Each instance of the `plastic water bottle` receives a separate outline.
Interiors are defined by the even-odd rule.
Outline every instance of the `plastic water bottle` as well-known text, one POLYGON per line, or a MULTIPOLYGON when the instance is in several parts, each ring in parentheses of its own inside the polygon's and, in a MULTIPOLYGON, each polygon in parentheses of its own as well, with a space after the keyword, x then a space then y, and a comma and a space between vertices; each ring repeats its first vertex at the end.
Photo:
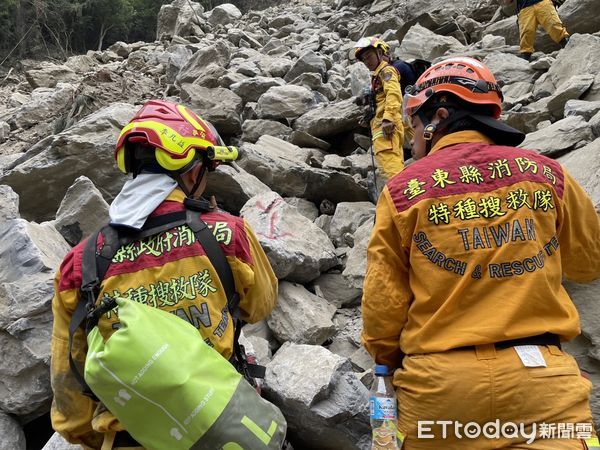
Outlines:
POLYGON ((375 365, 375 376, 370 393, 370 419, 372 430, 372 450, 398 450, 397 431, 397 405, 395 393, 387 365, 375 365))

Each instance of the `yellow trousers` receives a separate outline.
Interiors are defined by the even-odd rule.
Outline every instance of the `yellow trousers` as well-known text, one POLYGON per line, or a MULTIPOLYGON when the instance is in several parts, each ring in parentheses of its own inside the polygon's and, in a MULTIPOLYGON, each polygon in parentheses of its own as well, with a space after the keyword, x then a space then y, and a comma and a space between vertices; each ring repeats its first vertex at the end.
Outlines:
POLYGON ((497 349, 492 345, 482 345, 472 349, 461 349, 438 353, 408 356, 404 358, 403 368, 396 370, 394 377, 399 409, 399 430, 404 436, 403 450, 495 450, 499 449, 558 450, 585 449, 584 441, 595 436, 589 402, 592 382, 582 377, 575 359, 555 346, 538 346, 548 367, 525 367, 514 348, 497 349), (509 428, 495 435, 493 423, 499 430, 503 426, 510 427, 510 423, 518 425, 516 436, 509 428), (479 435, 475 435, 477 428, 473 425, 465 427, 469 423, 477 424, 482 431, 479 435), (441 421, 454 421, 445 426, 441 421))
POLYGON ((373 137, 373 149, 378 166, 386 181, 404 169, 403 136, 403 126, 401 125, 396 127, 391 138, 384 138, 382 130, 377 130, 372 133, 373 137))
POLYGON ((522 9, 519 13, 518 20, 520 35, 520 51, 523 53, 533 53, 536 30, 540 24, 553 40, 557 43, 569 35, 561 21, 551 0, 543 0, 531 6, 522 9))

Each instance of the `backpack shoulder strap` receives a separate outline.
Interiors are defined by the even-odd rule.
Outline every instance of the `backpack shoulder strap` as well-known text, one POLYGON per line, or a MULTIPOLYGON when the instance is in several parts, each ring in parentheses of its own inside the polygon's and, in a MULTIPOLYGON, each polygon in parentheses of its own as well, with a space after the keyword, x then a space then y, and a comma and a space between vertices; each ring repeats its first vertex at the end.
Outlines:
POLYGON ((239 343, 239 339, 243 323, 240 318, 239 309, 239 303, 240 299, 235 287, 233 273, 224 253, 213 234, 206 223, 200 218, 200 214, 196 211, 192 210, 187 210, 187 218, 188 224, 194 233, 198 241, 202 246, 216 271, 222 283, 226 293, 228 309, 234 321, 234 343, 233 341, 235 359, 232 362, 238 371, 243 374, 247 381, 254 383, 253 378, 264 378, 266 370, 264 366, 247 362, 244 348, 239 343))
POLYGON ((205 251, 207 256, 214 267, 224 288, 227 299, 227 303, 229 311, 233 318, 237 321, 239 318, 239 296, 235 288, 235 284, 233 274, 230 266, 222 250, 208 226, 200 217, 198 212, 191 210, 187 210, 187 223, 194 233, 198 242, 199 242, 205 251))

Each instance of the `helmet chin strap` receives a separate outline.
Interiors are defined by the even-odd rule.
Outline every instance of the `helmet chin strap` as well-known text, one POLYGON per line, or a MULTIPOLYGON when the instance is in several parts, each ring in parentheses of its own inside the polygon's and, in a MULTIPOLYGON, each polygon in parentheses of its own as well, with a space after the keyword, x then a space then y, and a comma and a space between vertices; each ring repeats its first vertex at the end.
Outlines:
POLYGON ((426 155, 430 153, 432 146, 435 133, 448 127, 450 124, 469 116, 470 112, 465 110, 461 110, 457 112, 450 112, 449 116, 436 124, 434 124, 426 117, 425 112, 421 110, 417 112, 424 126, 423 136, 426 143, 426 155))
POLYGON ((198 189, 203 179, 207 172, 207 165, 204 161, 202 163, 199 174, 196 179, 194 184, 191 190, 188 189, 182 177, 180 172, 171 172, 170 174, 173 179, 177 182, 179 187, 180 187, 187 197, 191 199, 194 195, 198 189))

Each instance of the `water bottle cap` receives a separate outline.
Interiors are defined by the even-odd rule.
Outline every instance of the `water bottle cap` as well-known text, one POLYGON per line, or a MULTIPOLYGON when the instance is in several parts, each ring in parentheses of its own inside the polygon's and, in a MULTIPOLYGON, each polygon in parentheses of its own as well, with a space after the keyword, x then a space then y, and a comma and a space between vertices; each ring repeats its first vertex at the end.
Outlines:
POLYGON ((378 376, 386 376, 389 374, 389 370, 387 365, 382 365, 378 364, 376 365, 375 366, 375 375, 378 376))

